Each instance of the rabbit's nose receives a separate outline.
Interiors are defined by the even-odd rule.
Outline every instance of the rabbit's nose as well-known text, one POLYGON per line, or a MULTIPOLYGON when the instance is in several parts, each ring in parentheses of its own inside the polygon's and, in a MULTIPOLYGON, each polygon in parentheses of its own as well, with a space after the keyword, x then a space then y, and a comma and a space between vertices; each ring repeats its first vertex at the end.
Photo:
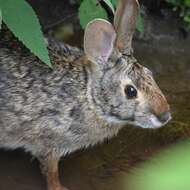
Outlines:
POLYGON ((168 110, 167 112, 164 112, 159 115, 157 115, 157 118, 163 123, 167 123, 170 119, 171 121, 171 114, 168 110))

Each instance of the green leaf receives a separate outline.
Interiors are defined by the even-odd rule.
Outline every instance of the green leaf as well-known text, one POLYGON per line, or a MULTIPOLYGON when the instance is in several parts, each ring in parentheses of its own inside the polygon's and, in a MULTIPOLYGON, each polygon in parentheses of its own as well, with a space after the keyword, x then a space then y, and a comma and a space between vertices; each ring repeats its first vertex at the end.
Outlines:
POLYGON ((2 20, 2 13, 0 8, 0 28, 1 30, 2 20))
POLYGON ((111 2, 113 5, 113 6, 117 7, 118 1, 119 0, 111 0, 111 2))
POLYGON ((83 28, 85 28, 87 24, 91 21, 96 18, 100 18, 108 20, 108 17, 106 12, 101 6, 101 5, 94 0, 83 0, 83 1, 80 6, 79 9, 79 13, 80 23, 83 28))
POLYGON ((127 181, 128 190, 189 190, 190 188, 190 152, 190 142, 186 142, 188 143, 182 143, 172 148, 157 155, 152 159, 148 162, 144 164, 138 169, 132 172, 130 176, 128 176, 127 181))
POLYGON ((110 0, 103 0, 108 6, 111 10, 114 15, 115 11, 112 3, 110 0))
POLYGON ((2 14, 3 20, 8 27, 21 42, 46 64, 51 67, 52 67, 48 54, 41 28, 39 21, 35 13, 30 5, 24 0, 0 0, 0 7, 2 11, 2 14))
POLYGON ((184 4, 189 7, 190 7, 190 0, 184 0, 184 4))
POLYGON ((137 18, 136 25, 136 29, 141 33, 145 32, 144 31, 144 21, 141 15, 139 14, 137 18))

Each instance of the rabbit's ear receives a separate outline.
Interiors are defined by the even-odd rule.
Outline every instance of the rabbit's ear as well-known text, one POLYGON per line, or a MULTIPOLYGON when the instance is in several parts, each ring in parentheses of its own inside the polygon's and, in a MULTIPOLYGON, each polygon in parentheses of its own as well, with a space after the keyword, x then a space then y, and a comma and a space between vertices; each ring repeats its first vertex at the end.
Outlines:
POLYGON ((119 0, 119 2, 115 15, 114 22, 114 26, 117 33, 116 44, 116 48, 118 48, 121 53, 126 54, 130 54, 132 49, 131 45, 133 36, 136 26, 136 18, 138 14, 139 6, 139 4, 137 0, 119 0))
POLYGON ((84 41, 84 50, 88 59, 93 62, 96 63, 106 63, 111 54, 113 50, 114 42, 115 42, 116 34, 112 24, 105 20, 101 19, 95 19, 88 24, 85 30, 84 41))

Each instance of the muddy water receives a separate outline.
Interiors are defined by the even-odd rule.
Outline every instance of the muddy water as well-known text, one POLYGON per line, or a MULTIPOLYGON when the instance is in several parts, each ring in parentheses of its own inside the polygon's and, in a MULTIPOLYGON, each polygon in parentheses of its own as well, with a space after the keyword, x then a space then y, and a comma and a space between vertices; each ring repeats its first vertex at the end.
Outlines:
MULTIPOLYGON (((136 56, 141 64, 146 65, 152 70, 160 86, 166 95, 171 107, 173 119, 168 125, 161 129, 155 130, 145 130, 129 126, 122 130, 117 137, 91 149, 77 152, 63 159, 60 165, 61 179, 64 185, 73 190, 117 190, 122 189, 121 184, 121 180, 125 174, 152 155, 178 141, 187 138, 190 134, 190 56, 188 50, 184 51, 166 46, 161 48, 157 45, 148 45, 147 43, 139 42, 135 43, 136 56)), ((33 159, 30 154, 27 154, 20 150, 14 152, 0 150, 0 190, 46 190, 45 180, 41 174, 37 160, 33 159)))

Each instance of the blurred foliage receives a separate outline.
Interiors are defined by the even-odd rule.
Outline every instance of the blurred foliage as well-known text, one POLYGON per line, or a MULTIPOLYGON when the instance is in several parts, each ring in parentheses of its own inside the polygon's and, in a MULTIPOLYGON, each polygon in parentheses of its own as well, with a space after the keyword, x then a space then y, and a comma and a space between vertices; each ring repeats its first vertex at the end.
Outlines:
POLYGON ((0 28, 1 30, 2 20, 2 13, 0 9, 0 28))
MULTIPOLYGON (((38 18, 37 17, 31 6, 24 0, 0 0, 0 14, 1 12, 3 21, 7 26, 22 43, 33 53, 41 60, 46 64, 51 67, 50 59, 49 58, 48 53, 43 36, 38 18)), ((0 24, 1 22, 1 14, 0 15, 0 24)))
MULTIPOLYGON (((79 13, 80 23, 83 28, 85 28, 86 24, 92 20, 96 18, 99 18, 108 19, 108 16, 106 11, 103 6, 102 8, 101 2, 107 3, 108 8, 109 6, 113 13, 113 6, 114 8, 117 6, 118 0, 75 0, 80 4, 79 13)), ((179 16, 183 19, 188 29, 190 29, 190 0, 165 0, 173 6, 173 10, 179 12, 179 16)), ((144 26, 143 19, 141 15, 140 14, 137 20, 137 29, 139 32, 143 32, 144 30, 144 26)))
POLYGON ((179 12, 179 16, 182 17, 188 28, 189 30, 190 28, 190 0, 165 0, 170 3, 174 6, 173 10, 176 11, 178 11, 179 12))
MULTIPOLYGON (((113 14, 114 14, 116 6, 117 6, 118 0, 104 0, 100 1, 96 0, 82 0, 78 2, 80 3, 79 11, 79 15, 80 23, 83 29, 90 21, 91 21, 96 18, 100 18, 108 20, 108 14, 105 9, 100 2, 103 2, 109 7, 113 14)), ((143 32, 144 30, 144 25, 142 15, 141 17, 140 13, 137 19, 137 23, 136 27, 139 32, 143 32)))
POLYGON ((85 28, 88 23, 92 20, 96 18, 108 19, 107 13, 106 12, 102 6, 94 0, 84 0, 81 4, 79 9, 79 13, 80 23, 83 28, 85 28))
POLYGON ((132 173, 127 179, 127 189, 130 190, 189 190, 190 188, 190 163, 190 142, 185 142, 187 143, 181 143, 167 150, 161 152, 153 158, 146 163, 144 164, 134 171, 132 171, 132 173))

